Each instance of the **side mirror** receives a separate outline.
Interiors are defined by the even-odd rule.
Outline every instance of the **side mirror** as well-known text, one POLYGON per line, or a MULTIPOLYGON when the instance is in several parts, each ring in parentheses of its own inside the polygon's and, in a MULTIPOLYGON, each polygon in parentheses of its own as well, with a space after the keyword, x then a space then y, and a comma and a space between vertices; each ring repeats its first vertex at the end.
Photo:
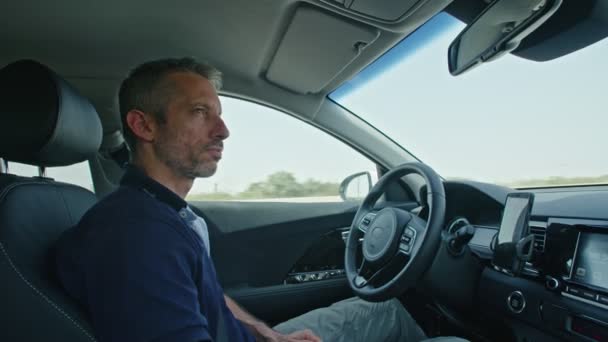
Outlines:
POLYGON ((455 76, 460 74, 482 63, 493 60, 517 48, 522 40, 534 31, 556 12, 563 0, 495 0, 459 34, 449 47, 448 56, 448 64, 450 73, 455 76))
POLYGON ((341 183, 339 189, 339 194, 343 201, 357 201, 363 199, 370 191, 372 187, 372 180, 371 175, 368 171, 356 173, 345 178, 341 183))

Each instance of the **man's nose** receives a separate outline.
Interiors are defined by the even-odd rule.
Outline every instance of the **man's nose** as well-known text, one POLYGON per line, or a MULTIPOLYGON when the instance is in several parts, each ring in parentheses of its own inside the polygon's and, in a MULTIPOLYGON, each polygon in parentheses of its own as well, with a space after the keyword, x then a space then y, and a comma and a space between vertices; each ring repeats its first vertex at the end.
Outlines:
POLYGON ((214 138, 223 140, 228 138, 230 134, 230 133, 225 123, 222 118, 218 116, 216 124, 213 133, 214 138))

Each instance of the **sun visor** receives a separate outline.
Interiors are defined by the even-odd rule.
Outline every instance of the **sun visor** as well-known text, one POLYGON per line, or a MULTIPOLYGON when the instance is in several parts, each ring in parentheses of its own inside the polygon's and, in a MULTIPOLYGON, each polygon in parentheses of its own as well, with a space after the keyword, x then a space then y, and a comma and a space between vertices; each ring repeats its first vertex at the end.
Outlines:
MULTIPOLYGON (((349 8, 352 11, 378 19, 391 22, 396 21, 419 8, 420 6, 425 4, 428 1, 416 0, 354 0, 351 4, 349 8)), ((345 0, 345 6, 347 3, 345 0)))
POLYGON ((299 7, 279 46, 266 74, 266 78, 273 83, 297 93, 318 93, 335 77, 356 58, 364 48, 370 44, 378 37, 379 33, 376 29, 322 12, 309 7, 299 7))

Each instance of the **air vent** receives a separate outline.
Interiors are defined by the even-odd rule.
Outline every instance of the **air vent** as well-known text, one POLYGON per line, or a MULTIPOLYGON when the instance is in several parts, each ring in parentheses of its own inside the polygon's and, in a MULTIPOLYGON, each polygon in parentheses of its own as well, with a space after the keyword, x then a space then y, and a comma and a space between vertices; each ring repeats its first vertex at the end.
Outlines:
POLYGON ((547 225, 545 222, 530 222, 529 229, 530 229, 530 233, 534 234, 534 249, 538 252, 545 252, 546 233, 547 225))

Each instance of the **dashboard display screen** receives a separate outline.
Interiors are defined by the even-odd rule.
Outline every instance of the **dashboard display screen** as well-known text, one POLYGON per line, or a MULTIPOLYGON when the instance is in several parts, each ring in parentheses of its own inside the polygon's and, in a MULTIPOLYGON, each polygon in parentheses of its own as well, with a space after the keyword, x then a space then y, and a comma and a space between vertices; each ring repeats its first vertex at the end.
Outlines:
POLYGON ((498 236, 497 243, 499 245, 505 243, 517 242, 526 234, 532 197, 521 194, 514 195, 510 194, 507 198, 498 236))
POLYGON ((574 262, 574 266, 572 269, 571 279, 579 283, 586 284, 606 290, 608 290, 608 234, 590 233, 581 233, 574 262))

